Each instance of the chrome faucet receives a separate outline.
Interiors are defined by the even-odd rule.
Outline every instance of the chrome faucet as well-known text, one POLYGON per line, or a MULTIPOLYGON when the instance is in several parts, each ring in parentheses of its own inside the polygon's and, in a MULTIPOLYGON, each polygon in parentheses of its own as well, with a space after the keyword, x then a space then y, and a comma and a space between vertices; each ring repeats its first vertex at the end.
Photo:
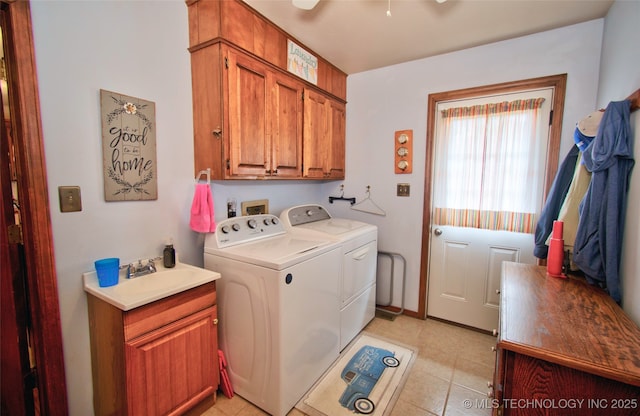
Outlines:
POLYGON ((154 259, 149 259, 147 263, 143 265, 140 259, 137 264, 130 263, 127 268, 127 278, 133 278, 153 273, 157 271, 155 264, 154 259))

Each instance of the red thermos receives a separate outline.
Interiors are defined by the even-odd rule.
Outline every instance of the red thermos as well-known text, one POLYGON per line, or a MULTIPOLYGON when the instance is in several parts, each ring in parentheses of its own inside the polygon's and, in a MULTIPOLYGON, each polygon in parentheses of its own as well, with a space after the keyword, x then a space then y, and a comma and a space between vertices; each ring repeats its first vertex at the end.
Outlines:
POLYGON ((562 268, 564 257, 563 223, 562 221, 553 221, 553 229, 550 241, 547 260, 547 275, 550 276, 560 278, 566 278, 566 275, 562 273, 562 268))

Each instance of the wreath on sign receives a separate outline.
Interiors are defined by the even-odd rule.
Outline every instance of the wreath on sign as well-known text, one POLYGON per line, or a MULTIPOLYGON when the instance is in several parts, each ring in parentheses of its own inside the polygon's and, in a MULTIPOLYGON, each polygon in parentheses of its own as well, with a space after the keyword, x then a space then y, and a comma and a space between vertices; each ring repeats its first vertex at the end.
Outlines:
MULTIPOLYGON (((111 96, 110 96, 117 106, 114 110, 107 114, 107 122, 109 124, 124 113, 138 117, 149 129, 152 129, 152 124, 148 118, 142 113, 138 111, 146 108, 147 104, 136 104, 111 96)), ((114 195, 125 194, 132 192, 150 194, 142 187, 145 185, 153 178, 153 172, 149 171, 143 178, 142 180, 132 184, 116 173, 113 168, 109 167, 108 170, 108 176, 116 183, 122 187, 112 194, 114 195)))
POLYGON ((138 111, 146 108, 147 104, 136 104, 111 96, 112 100, 117 104, 117 107, 107 115, 107 121, 109 125, 111 122, 124 113, 135 116, 142 120, 145 125, 150 129, 152 129, 152 124, 150 120, 142 113, 138 111))
POLYGON ((108 169, 108 176, 116 183, 122 187, 112 194, 114 195, 123 194, 127 194, 133 190, 137 193, 141 193, 150 194, 142 187, 145 185, 153 178, 153 172, 149 171, 143 178, 142 180, 132 184, 126 181, 112 169, 110 166, 108 169))

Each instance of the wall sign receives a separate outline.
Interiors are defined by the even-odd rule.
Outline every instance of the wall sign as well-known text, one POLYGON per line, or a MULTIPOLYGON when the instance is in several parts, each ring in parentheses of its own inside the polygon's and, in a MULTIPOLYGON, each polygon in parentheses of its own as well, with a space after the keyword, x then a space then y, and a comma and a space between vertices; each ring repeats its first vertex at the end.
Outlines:
POLYGON ((106 201, 157 200, 157 170, 155 124, 155 103, 117 93, 104 90, 100 90, 100 97, 102 121, 102 138, 104 189, 106 201))
POLYGON ((287 65, 288 71, 302 78, 307 81, 317 85, 318 73, 318 59, 314 56, 290 40, 287 40, 287 65))

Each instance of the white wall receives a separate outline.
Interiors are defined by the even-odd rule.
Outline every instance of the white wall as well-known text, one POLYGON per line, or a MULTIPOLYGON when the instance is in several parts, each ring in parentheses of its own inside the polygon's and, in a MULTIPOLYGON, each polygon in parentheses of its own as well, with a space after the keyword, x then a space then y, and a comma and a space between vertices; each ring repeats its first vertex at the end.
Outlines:
POLYGON ((195 238, 185 227, 193 162, 190 75, 186 22, 186 7, 180 3, 34 1, 31 5, 43 127, 60 304, 70 415, 93 414, 91 373, 86 300, 82 287, 81 273, 92 269, 94 259, 115 256, 125 261, 159 255, 165 237, 172 236, 183 259, 196 261, 195 238), (157 125, 158 201, 105 203, 103 193, 99 92, 100 88, 138 97, 155 102, 157 125), (58 206, 57 187, 62 185, 77 185, 81 187, 83 211, 74 213, 61 213, 58 206))
MULTIPOLYGON (((192 110, 187 8, 183 0, 161 1, 49 1, 34 0, 31 5, 49 188, 50 205, 61 314, 65 362, 70 415, 93 415, 91 370, 86 299, 81 280, 81 273, 93 269, 93 260, 114 255, 125 262, 160 255, 166 237, 172 236, 181 261, 202 266, 203 237, 188 228, 189 212, 194 191, 192 110), (158 200, 152 201, 105 203, 103 193, 102 158, 99 94, 100 88, 156 102, 157 128, 158 200), (81 186, 82 212, 60 213, 57 187, 63 185, 81 186)), ((233 197, 240 201, 269 198, 271 212, 278 213, 290 205, 317 201, 320 188, 309 183, 260 183, 242 181, 212 185, 217 221, 226 218, 226 198, 233 197)))
MULTIPOLYGON (((638 36, 638 28, 637 23, 640 19, 640 1, 616 1, 611 8, 605 20, 599 87, 597 99, 598 107, 603 108, 611 101, 619 101, 625 98, 640 87, 640 49, 637 44, 638 36)), ((621 274, 623 295, 623 308, 639 326, 640 324, 640 220, 638 214, 640 210, 640 175, 637 170, 640 162, 640 110, 631 114, 631 121, 635 144, 634 153, 636 165, 632 172, 630 186, 623 246, 621 274)))
MULTIPOLYGON (((348 76, 347 135, 347 179, 345 183, 345 195, 363 197, 366 185, 371 185, 372 197, 387 213, 385 218, 350 210, 345 203, 335 207, 333 213, 375 223, 380 227, 379 246, 381 250, 401 253, 408 261, 406 308, 417 312, 418 307, 422 214, 424 195, 424 169, 426 149, 425 145, 428 95, 432 93, 563 73, 568 73, 561 151, 562 158, 572 145, 575 123, 595 108, 598 79, 603 19, 593 21, 519 38, 348 76), (394 174, 394 130, 414 129, 413 174, 394 174), (396 183, 411 184, 411 197, 396 197, 396 183)), ((337 194, 337 184, 327 184, 324 189, 327 194, 337 194)), ((398 285, 394 290, 394 305, 399 306, 401 289, 398 285)))

